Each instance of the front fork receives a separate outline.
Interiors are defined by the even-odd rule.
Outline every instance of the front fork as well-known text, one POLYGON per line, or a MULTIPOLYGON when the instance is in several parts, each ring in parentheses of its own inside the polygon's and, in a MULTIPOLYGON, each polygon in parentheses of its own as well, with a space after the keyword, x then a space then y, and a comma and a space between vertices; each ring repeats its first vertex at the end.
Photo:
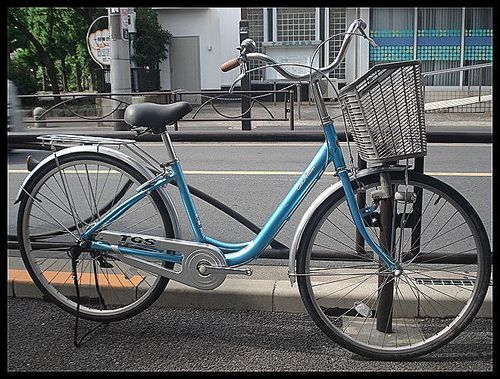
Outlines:
MULTIPOLYGON (((398 268, 396 263, 389 253, 391 249, 391 244, 389 239, 387 239, 387 243, 383 243, 384 239, 381 237, 381 243, 382 247, 372 239, 371 235, 368 232, 364 223, 362 214, 358 206, 347 170, 346 169, 337 173, 342 183, 351 215, 358 231, 365 241, 373 250, 385 264, 390 272, 395 272, 398 268)), ((382 198, 381 203, 381 213, 383 209, 392 214, 392 206, 382 198)), ((387 233, 392 233, 392 227, 387 228, 387 233)), ((387 172, 380 175, 389 175, 387 172)), ((386 199, 390 200, 390 196, 386 199)), ((388 226, 392 226, 391 222, 388 226)))
MULTIPOLYGON (((369 234, 364 224, 362 215, 357 203, 351 184, 348 172, 333 123, 327 111, 321 92, 319 85, 319 75, 312 82, 312 91, 323 127, 328 147, 328 161, 332 161, 343 186, 351 215, 356 225, 358 232, 384 263, 390 272, 394 273, 398 268, 395 262, 388 253, 375 242, 369 234)), ((386 250, 390 251, 390 248, 386 250)))
MULTIPOLYGON (((363 218, 362 210, 360 210, 352 187, 351 182, 333 124, 328 117, 323 124, 328 145, 329 158, 333 163, 343 187, 351 215, 359 233, 367 243, 380 258, 391 273, 395 272, 398 268, 394 260, 387 251, 390 251, 390 244, 382 248, 379 244, 374 241, 368 232, 364 223, 363 218)), ((389 173, 384 173, 380 175, 386 175, 385 178, 388 183, 389 173)), ((390 198, 390 192, 386 198, 390 198)))

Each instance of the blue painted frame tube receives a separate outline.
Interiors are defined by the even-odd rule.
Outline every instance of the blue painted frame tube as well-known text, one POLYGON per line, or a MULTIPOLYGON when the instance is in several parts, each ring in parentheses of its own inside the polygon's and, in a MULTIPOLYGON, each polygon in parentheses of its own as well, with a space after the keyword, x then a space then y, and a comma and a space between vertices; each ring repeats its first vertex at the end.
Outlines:
POLYGON ((193 200, 188 188, 180 163, 178 161, 174 161, 170 167, 174 177, 185 209, 194 234, 197 242, 204 242, 205 238, 202 230, 202 226, 193 200))
POLYGON ((115 209, 111 212, 106 215, 100 220, 94 224, 89 227, 81 236, 84 241, 90 239, 93 234, 105 227, 117 219, 131 207, 137 203, 153 191, 171 181, 172 177, 171 176, 167 178, 161 177, 159 178, 149 186, 139 192, 122 203, 115 209))
POLYGON ((394 270, 396 267, 395 263, 386 252, 384 252, 376 242, 369 235, 362 218, 349 177, 342 152, 337 137, 333 124, 330 122, 324 125, 324 129, 329 152, 331 154, 331 158, 337 170, 338 175, 341 181, 345 194, 350 212, 353 219, 359 232, 363 238, 374 251, 384 262, 390 270, 394 270))
POLYGON ((292 214, 323 173, 328 164, 328 149, 326 141, 302 174, 298 179, 282 201, 278 206, 255 239, 248 244, 245 248, 235 252, 225 254, 226 261, 229 266, 240 265, 245 263, 257 257, 267 246, 290 218, 292 214))
MULTIPOLYGON (((343 156, 333 123, 329 121, 323 125, 325 133, 326 140, 302 174, 273 213, 260 232, 253 241, 242 243, 229 243, 220 241, 204 235, 199 217, 194 202, 187 186, 183 172, 179 162, 175 162, 170 166, 171 174, 166 178, 162 176, 145 188, 139 187, 140 192, 128 199, 81 235, 84 240, 90 239, 93 234, 118 218, 131 207, 151 192, 175 179, 189 220, 197 241, 213 244, 225 252, 225 256, 228 266, 234 266, 243 264, 256 258, 269 244, 289 219, 298 206, 322 175, 329 163, 333 162, 343 186, 349 208, 354 221, 358 230, 368 244, 381 258, 391 271, 395 269, 395 263, 373 240, 367 231, 357 205, 343 156)), ((179 263, 183 256, 119 246, 120 251, 124 253, 165 260, 179 263)), ((91 241, 92 248, 103 251, 111 251, 111 245, 91 241)))
POLYGON ((246 247, 250 242, 238 243, 233 243, 223 242, 211 237, 205 235, 204 238, 204 242, 211 244, 225 251, 232 252, 240 250, 246 247))
POLYGON ((180 163, 177 161, 171 165, 172 172, 178 187, 179 192, 191 226, 197 242, 209 243, 219 248, 224 251, 237 251, 246 247, 251 242, 239 243, 233 243, 223 242, 205 235, 203 231, 201 222, 199 218, 197 210, 186 182, 180 163))

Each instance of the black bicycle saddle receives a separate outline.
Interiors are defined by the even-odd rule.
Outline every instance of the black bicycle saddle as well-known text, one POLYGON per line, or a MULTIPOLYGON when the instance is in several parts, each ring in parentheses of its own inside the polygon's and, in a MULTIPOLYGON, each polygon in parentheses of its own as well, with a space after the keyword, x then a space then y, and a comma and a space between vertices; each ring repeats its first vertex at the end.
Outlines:
POLYGON ((192 106, 187 101, 180 101, 175 103, 169 104, 141 103, 129 105, 125 110, 124 119, 127 123, 133 127, 145 127, 150 129, 152 133, 157 134, 164 132, 166 130, 166 126, 174 123, 190 112, 192 110, 192 106))

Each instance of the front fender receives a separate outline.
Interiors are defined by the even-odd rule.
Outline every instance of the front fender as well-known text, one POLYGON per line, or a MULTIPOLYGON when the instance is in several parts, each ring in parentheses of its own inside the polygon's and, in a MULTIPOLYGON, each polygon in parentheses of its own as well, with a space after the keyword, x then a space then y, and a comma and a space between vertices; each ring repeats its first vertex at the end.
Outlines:
MULTIPOLYGON (((21 185, 16 197, 14 204, 20 201, 21 194, 26 185, 37 172, 50 162, 62 156, 69 154, 80 152, 93 152, 91 153, 106 155, 123 161, 131 166, 143 175, 149 180, 155 176, 150 169, 141 164, 136 160, 128 155, 118 150, 109 148, 104 146, 88 145, 76 146, 63 149, 51 154, 38 163, 38 165, 30 172, 21 185)), ((172 219, 172 223, 174 234, 176 238, 181 238, 181 233, 177 211, 165 187, 157 188, 157 191, 164 203, 172 219)))
MULTIPOLYGON (((290 250, 289 257, 289 265, 288 274, 292 287, 296 280, 296 255, 301 242, 303 233, 312 216, 318 207, 331 195, 342 188, 342 183, 339 181, 334 184, 325 190, 316 198, 303 215, 296 230, 290 250)), ((404 171, 405 166, 382 166, 378 167, 374 167, 361 170, 357 174, 358 179, 383 172, 404 171)), ((350 175, 350 182, 355 179, 353 175, 350 175)))

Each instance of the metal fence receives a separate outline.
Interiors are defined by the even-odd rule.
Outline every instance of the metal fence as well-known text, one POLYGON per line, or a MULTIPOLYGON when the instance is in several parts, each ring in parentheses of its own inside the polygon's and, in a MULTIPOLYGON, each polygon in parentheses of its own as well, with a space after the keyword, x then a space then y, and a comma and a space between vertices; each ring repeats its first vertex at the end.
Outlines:
MULTIPOLYGON (((98 126, 113 126, 115 131, 129 130, 129 126, 123 122, 124 109, 131 104, 141 102, 150 102, 166 104, 181 100, 187 100, 194 105, 194 112, 182 119, 182 123, 203 122, 208 126, 222 122, 239 123, 248 122, 274 125, 279 123, 287 125, 290 130, 295 130, 296 119, 305 120, 301 111, 303 92, 301 83, 292 83, 279 90, 275 82, 272 90, 235 91, 231 94, 224 90, 204 91, 187 91, 183 90, 116 93, 68 93, 57 95, 50 94, 36 95, 20 95, 20 100, 25 106, 23 123, 37 127, 65 124, 77 126, 92 123, 98 126), (245 109, 242 104, 249 104, 245 109)), ((492 112, 492 87, 481 85, 485 70, 492 70, 492 63, 487 63, 470 66, 454 68, 423 73, 424 94, 427 112, 492 112), (469 84, 458 90, 454 88, 444 89, 440 87, 426 86, 426 81, 435 76, 449 74, 455 72, 464 75, 476 71, 479 80, 476 86, 469 84)), ((340 113, 338 102, 329 103, 335 112, 340 113)), ((174 126, 175 132, 180 129, 177 121, 174 126)), ((314 117, 318 116, 314 111, 314 117)))
POLYGON ((483 79, 486 75, 486 70, 492 70, 492 63, 479 64, 433 71, 423 73, 424 96, 426 104, 435 103, 437 108, 425 110, 428 112, 492 112, 492 86, 482 86, 483 79), (433 77, 457 72, 461 75, 478 76, 477 85, 471 85, 472 80, 467 80, 467 86, 459 87, 458 90, 453 87, 449 89, 427 85, 433 77))
MULTIPOLYGON (((240 122, 244 120, 270 122, 287 122, 291 131, 295 129, 295 107, 297 94, 300 90, 297 84, 291 84, 281 89, 258 91, 235 91, 231 93, 227 91, 186 91, 182 90, 115 93, 76 93, 32 95, 19 95, 22 103, 29 104, 29 108, 24 110, 24 124, 45 127, 51 124, 65 124, 74 125, 95 122, 97 126, 114 126, 115 130, 129 130, 123 119, 124 109, 131 104, 145 102, 168 104, 178 101, 186 100, 194 104, 195 110, 189 117, 183 118, 182 122, 200 121, 205 122, 240 122), (250 99, 249 106, 245 110, 241 105, 244 98, 250 99), (276 97, 279 93, 283 99, 278 105, 276 97), (232 114, 227 112, 228 107, 232 114), (225 109, 221 110, 221 104, 225 109), (272 101, 273 107, 269 106, 272 101)), ((179 123, 175 122, 175 130, 179 130, 179 123)))

